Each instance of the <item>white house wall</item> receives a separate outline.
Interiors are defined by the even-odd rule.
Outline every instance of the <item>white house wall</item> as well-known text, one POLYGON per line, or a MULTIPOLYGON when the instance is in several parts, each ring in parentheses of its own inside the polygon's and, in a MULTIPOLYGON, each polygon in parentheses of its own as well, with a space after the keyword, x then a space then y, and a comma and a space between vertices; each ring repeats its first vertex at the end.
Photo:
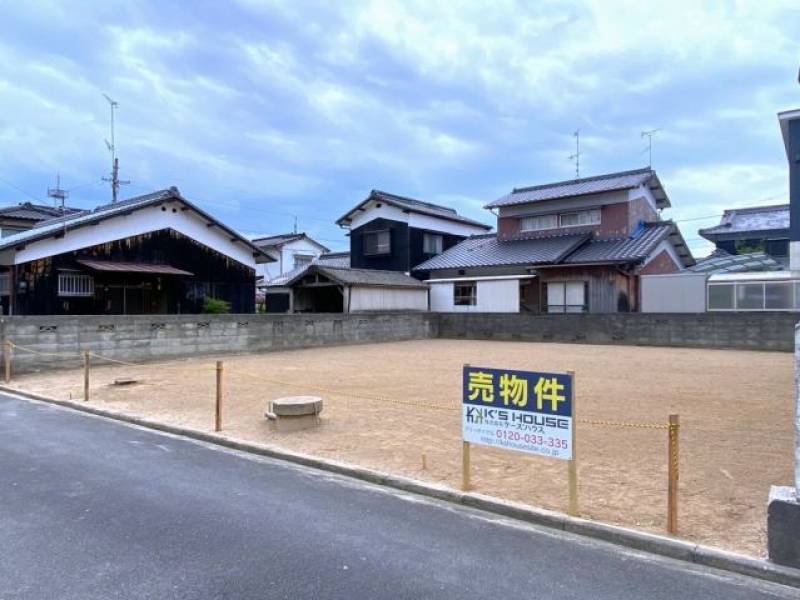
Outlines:
POLYGON ((286 243, 278 249, 268 251, 268 254, 277 260, 273 263, 266 263, 257 266, 257 274, 262 275, 268 280, 283 274, 294 269, 294 259, 295 255, 300 255, 316 257, 320 256, 322 250, 319 245, 311 242, 307 238, 302 238, 286 243))
POLYGON ((477 289, 476 306, 454 306, 454 282, 446 282, 438 283, 429 280, 430 290, 430 309, 434 312, 478 312, 511 313, 519 312, 519 291, 520 281, 516 279, 509 279, 505 280, 495 280, 477 281, 477 289))
POLYGON ((428 289, 418 288, 407 289, 403 288, 367 287, 358 286, 350 288, 350 312, 367 311, 405 310, 424 311, 428 310, 428 289))
POLYGON ((379 218, 407 223, 410 227, 461 236, 467 236, 486 233, 486 229, 464 223, 456 222, 445 219, 438 218, 434 216, 405 211, 389 204, 383 203, 378 208, 375 202, 371 201, 365 206, 363 211, 358 211, 351 221, 350 229, 354 230, 363 225, 379 218))
POLYGON ((63 238, 51 238, 25 243, 24 249, 15 252, 14 263, 19 264, 126 238, 165 229, 172 229, 218 252, 251 268, 255 268, 256 264, 252 249, 241 242, 234 243, 230 241, 231 234, 217 227, 207 227, 207 220, 191 210, 181 211, 182 203, 176 200, 161 205, 167 207, 166 212, 156 205, 136 210, 128 215, 118 215, 102 221, 96 225, 86 225, 78 229, 69 230, 63 238), (172 208, 177 208, 177 212, 172 212, 172 208))
POLYGON ((408 222, 409 226, 414 228, 439 232, 467 237, 473 235, 484 234, 488 232, 483 228, 463 223, 455 222, 437 218, 429 215, 414 213, 410 213, 408 222))

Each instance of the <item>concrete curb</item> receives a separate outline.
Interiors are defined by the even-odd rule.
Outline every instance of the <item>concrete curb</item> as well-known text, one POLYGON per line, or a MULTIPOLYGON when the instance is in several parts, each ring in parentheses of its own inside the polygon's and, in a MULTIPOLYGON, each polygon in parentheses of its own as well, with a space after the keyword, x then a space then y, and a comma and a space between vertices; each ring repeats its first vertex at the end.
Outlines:
POLYGON ((65 407, 99 416, 201 441, 240 451, 277 459, 350 477, 371 483, 466 506, 529 523, 576 534, 630 548, 789 586, 800 588, 800 570, 776 565, 767 561, 681 540, 570 516, 556 512, 507 501, 473 492, 463 492, 444 486, 394 475, 342 462, 291 451, 276 446, 232 440, 217 434, 157 422, 130 415, 125 415, 79 402, 56 399, 1 384, 0 391, 21 397, 65 407))

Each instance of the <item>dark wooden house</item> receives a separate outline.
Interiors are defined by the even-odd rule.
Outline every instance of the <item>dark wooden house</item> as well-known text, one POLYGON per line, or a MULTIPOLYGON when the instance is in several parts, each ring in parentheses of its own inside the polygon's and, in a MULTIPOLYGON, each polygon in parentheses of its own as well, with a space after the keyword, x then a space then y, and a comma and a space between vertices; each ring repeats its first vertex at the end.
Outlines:
POLYGON ((255 312, 255 265, 272 260, 248 240, 209 215, 181 196, 175 187, 44 222, 31 229, 0 240, 0 290, 4 314, 158 314, 202 312, 205 298, 214 298, 228 302, 231 312, 250 313, 255 312))
MULTIPOLYGON (((408 273, 418 264, 445 251, 471 235, 487 233, 492 227, 460 215, 451 208, 373 189, 369 196, 337 221, 340 226, 349 229, 350 245, 350 264, 351 268, 397 271, 408 273)), ((416 273, 416 277, 423 278, 425 273, 416 273)))

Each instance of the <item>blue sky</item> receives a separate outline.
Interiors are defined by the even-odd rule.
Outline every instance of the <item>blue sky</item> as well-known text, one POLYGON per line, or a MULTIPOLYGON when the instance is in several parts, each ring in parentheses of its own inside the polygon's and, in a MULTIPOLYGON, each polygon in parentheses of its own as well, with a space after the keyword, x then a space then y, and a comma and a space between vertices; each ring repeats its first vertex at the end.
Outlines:
POLYGON ((616 0, 453 2, 254 2, 15 2, 0 0, 0 205, 45 197, 57 171, 73 205, 87 207, 109 200, 110 191, 99 179, 108 173, 108 108, 102 91, 118 100, 117 143, 125 185, 123 198, 176 184, 185 195, 247 235, 290 231, 295 214, 300 227, 333 249, 346 249, 346 238, 333 221, 375 188, 451 205, 470 217, 493 221, 481 206, 515 187, 573 178, 574 129, 581 128, 583 176, 647 166, 641 131, 656 128, 653 163, 674 204, 664 215, 677 220, 698 256, 708 251, 695 231, 714 222, 725 207, 787 202, 787 169, 775 113, 800 106, 797 70, 800 63, 800 2, 792 1, 629 2, 616 0))

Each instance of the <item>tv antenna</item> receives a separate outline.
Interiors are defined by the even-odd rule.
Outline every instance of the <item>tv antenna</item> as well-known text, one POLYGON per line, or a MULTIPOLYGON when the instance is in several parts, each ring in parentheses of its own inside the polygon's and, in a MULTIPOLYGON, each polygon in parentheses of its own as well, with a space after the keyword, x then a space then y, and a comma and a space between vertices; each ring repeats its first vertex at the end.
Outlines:
POLYGON ((116 203, 118 199, 118 194, 120 185, 130 184, 130 180, 121 181, 119 178, 119 161, 116 155, 115 138, 115 111, 119 104, 106 94, 102 94, 109 104, 110 108, 110 141, 104 140, 111 155, 112 159, 112 168, 110 177, 104 177, 103 180, 111 183, 112 195, 112 203, 116 203))
POLYGON ((657 133, 661 131, 660 127, 655 129, 641 131, 641 139, 646 137, 648 141, 648 145, 646 149, 648 153, 648 167, 652 169, 652 144, 653 138, 657 133))
POLYGON ((47 195, 54 199, 54 205, 56 208, 60 207, 63 215, 65 212, 65 200, 69 194, 68 192, 60 187, 60 174, 57 173, 56 178, 56 183, 54 188, 48 188, 47 195))
POLYGON ((298 220, 296 215, 294 215, 294 220, 293 233, 296 234, 297 234, 298 230, 298 220))
POLYGON ((575 165, 576 179, 580 179, 580 158, 581 154, 580 147, 580 129, 576 129, 576 130, 573 134, 576 140, 576 152, 567 158, 575 161, 575 165))

